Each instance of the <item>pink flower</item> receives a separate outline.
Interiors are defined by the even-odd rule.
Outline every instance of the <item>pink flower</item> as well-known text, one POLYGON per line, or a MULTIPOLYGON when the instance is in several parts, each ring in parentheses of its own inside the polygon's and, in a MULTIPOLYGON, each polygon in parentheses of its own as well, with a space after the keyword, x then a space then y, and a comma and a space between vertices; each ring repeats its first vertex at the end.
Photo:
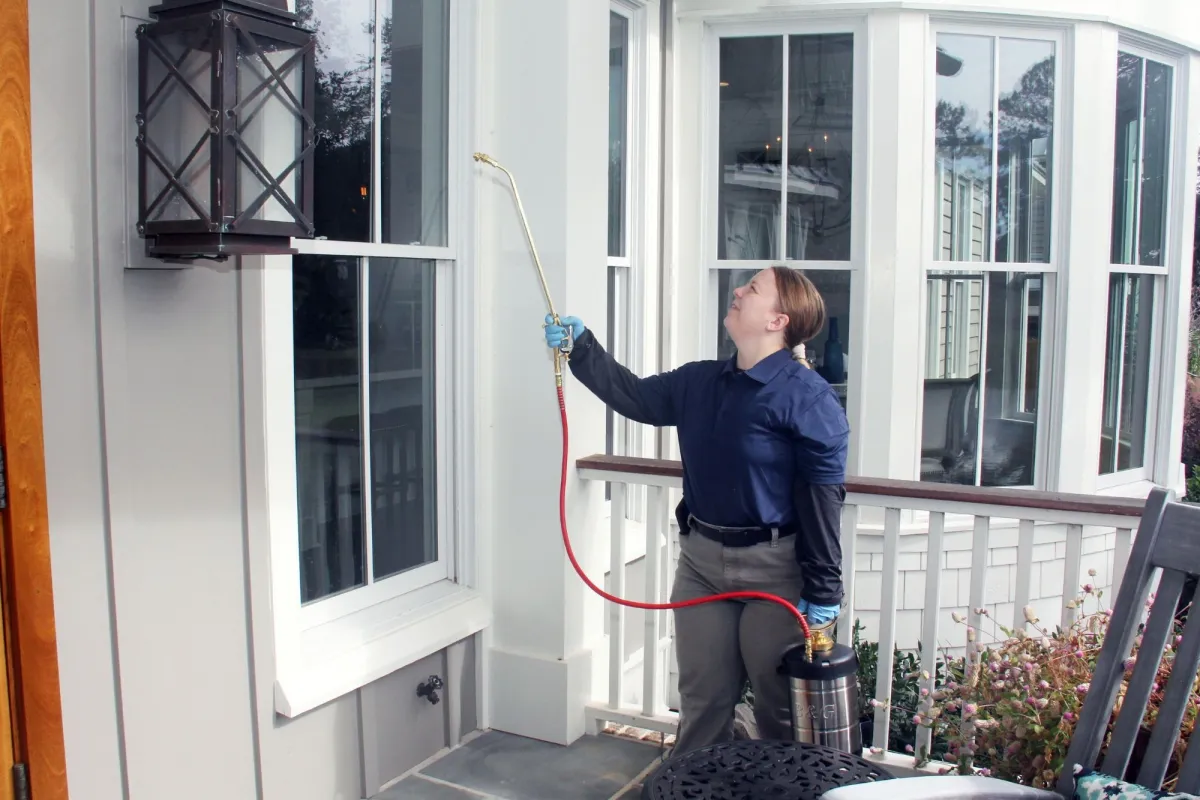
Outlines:
POLYGON ((1041 689, 1045 690, 1050 688, 1050 683, 1045 680, 1041 680, 1038 685, 1041 689))
POLYGON ((1076 715, 1072 712, 1067 711, 1062 714, 1062 719, 1067 722, 1075 721, 1076 715))
POLYGON ((910 744, 905 746, 905 752, 910 754, 914 752, 914 750, 913 745, 910 744))
POLYGON ((973 703, 967 703, 964 707, 964 715, 969 716, 973 716, 977 710, 977 706, 973 703))
POLYGON ((1076 687, 1076 692, 1082 695, 1087 694, 1090 688, 1090 683, 1083 683, 1076 687))
POLYGON ((1003 680, 997 680, 992 683, 994 688, 998 690, 1002 690, 1006 685, 1003 680))
POLYGON ((1089 583, 1083 586, 1083 591, 1089 594, 1093 592, 1094 588, 1093 584, 1089 583))

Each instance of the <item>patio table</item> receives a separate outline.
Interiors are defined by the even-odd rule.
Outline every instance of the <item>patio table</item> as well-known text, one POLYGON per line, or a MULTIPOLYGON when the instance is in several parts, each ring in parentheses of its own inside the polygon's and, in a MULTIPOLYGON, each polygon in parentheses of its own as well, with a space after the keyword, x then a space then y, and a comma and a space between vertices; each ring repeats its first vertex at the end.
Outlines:
POLYGON ((787 741, 761 740, 740 740, 705 747, 664 761, 644 783, 641 800, 677 800, 705 798, 711 800, 749 800, 761 798, 776 800, 814 800, 833 788, 845 785, 891 779, 895 777, 876 764, 853 754, 818 745, 787 741))

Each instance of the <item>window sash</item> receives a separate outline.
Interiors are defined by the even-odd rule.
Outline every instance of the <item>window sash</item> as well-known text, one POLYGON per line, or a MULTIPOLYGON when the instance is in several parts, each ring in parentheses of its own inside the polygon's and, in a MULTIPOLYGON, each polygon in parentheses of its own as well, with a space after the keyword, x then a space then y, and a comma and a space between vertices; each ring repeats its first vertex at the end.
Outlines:
MULTIPOLYGON (((937 95, 936 72, 936 43, 938 34, 962 35, 989 38, 993 41, 992 68, 992 114, 998 119, 1000 39, 1009 39, 1048 42, 1054 45, 1054 108, 1052 116, 1052 165, 1050 176, 1049 260, 1045 262, 995 261, 999 136, 992 135, 990 226, 988 250, 989 258, 983 261, 947 261, 933 257, 936 213, 936 196, 930 192, 926 201, 926 220, 922 230, 926 275, 930 271, 944 272, 961 271, 971 272, 992 271, 1030 273, 1035 272, 1050 273, 1059 271, 1061 261, 1063 230, 1062 219, 1064 166, 1060 145, 1066 124, 1064 89, 1067 76, 1065 36, 1061 29, 1053 27, 1000 26, 957 23, 935 19, 931 23, 925 90, 929 102, 928 119, 933 120, 937 95)), ((932 174, 936 164, 936 131, 930 123, 926 129, 927 174, 932 174)))
MULTIPOLYGON (((842 34, 853 36, 853 55, 852 100, 853 125, 851 150, 852 168, 851 233, 850 256, 847 260, 825 261, 787 259, 787 192, 782 171, 778 182, 781 199, 779 240, 776 244, 776 258, 759 260, 718 259, 721 169, 704 168, 701 179, 706 211, 698 227, 702 242, 701 251, 710 269, 752 268, 756 265, 786 264, 804 270, 830 268, 853 269, 861 262, 864 248, 863 209, 865 202, 865 169, 867 102, 865 79, 867 71, 866 29, 865 18, 856 18, 776 22, 726 23, 708 27, 704 64, 704 85, 708 88, 704 98, 702 142, 703 164, 720 164, 720 46, 723 39, 762 37, 780 38, 782 42, 780 65, 782 102, 780 112, 782 129, 780 146, 786 155, 788 147, 789 79, 789 50, 791 37, 842 34)), ((709 344, 700 352, 711 353, 716 346, 709 344)))
POLYGON ((1126 54, 1142 60, 1142 78, 1139 84, 1137 161, 1133 210, 1132 263, 1125 264, 1109 260, 1110 272, 1133 273, 1167 274, 1175 257, 1176 243, 1172 231, 1177 206, 1174 169, 1177 162, 1177 146, 1179 135, 1179 110, 1187 106, 1180 103, 1187 98, 1181 95, 1186 74, 1185 65, 1179 59, 1122 39, 1117 46, 1117 55, 1126 54), (1141 265, 1141 234, 1143 183, 1143 167, 1145 155, 1145 90, 1147 62, 1153 62, 1170 69, 1171 78, 1169 115, 1165 127, 1167 136, 1164 151, 1163 179, 1165 196, 1162 213, 1162 241, 1163 253, 1161 265, 1141 265))
MULTIPOLYGON (((383 241, 383 207, 382 34, 386 0, 373 0, 374 46, 372 57, 372 107, 373 111, 371 145, 371 237, 367 242, 325 239, 292 239, 290 244, 302 254, 360 256, 445 260, 457 260, 458 243, 463 235, 464 183, 469 168, 457 154, 465 152, 466 140, 464 122, 471 117, 465 87, 470 76, 464 67, 463 33, 470 22, 463 17, 468 13, 462 8, 472 0, 444 0, 448 5, 446 15, 449 33, 445 40, 446 52, 445 70, 448 99, 446 103, 448 136, 444 152, 447 169, 446 234, 444 246, 389 243, 383 241)), ((295 0, 290 0, 290 6, 294 12, 295 0)))
MULTIPOLYGON (((454 433, 450 422, 436 414, 436 410, 451 407, 454 395, 452 369, 436 369, 424 412, 435 416, 431 429, 422 432, 434 448, 434 505, 437 559, 395 575, 376 580, 373 573, 373 541, 372 512, 374 501, 371 478, 370 407, 369 378, 364 380, 360 398, 363 496, 360 500, 364 517, 364 584, 300 605, 297 597, 301 630, 308 630, 387 599, 454 577, 454 498, 452 454, 454 433)), ((453 364, 454 328, 447 323, 453 316, 455 272, 452 262, 436 262, 431 282, 433 327, 433 364, 453 364)), ((368 303, 369 268, 367 264, 361 271, 359 303, 368 303)), ((370 322, 369 307, 364 305, 359 317, 359 330, 364 344, 370 322)), ((360 355, 360 375, 369 376, 369 347, 363 346, 360 355)), ((299 569, 298 548, 296 554, 295 568, 299 569)))

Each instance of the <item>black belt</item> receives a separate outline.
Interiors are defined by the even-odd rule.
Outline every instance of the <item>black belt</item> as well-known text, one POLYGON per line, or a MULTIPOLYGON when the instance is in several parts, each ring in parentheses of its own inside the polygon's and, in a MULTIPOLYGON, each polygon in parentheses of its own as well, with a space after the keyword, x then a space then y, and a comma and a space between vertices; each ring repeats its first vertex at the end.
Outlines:
POLYGON ((798 527, 794 524, 773 529, 768 527, 727 527, 711 525, 689 515, 688 520, 689 528, 699 533, 704 537, 719 543, 726 547, 737 548, 749 547, 793 535, 798 527))

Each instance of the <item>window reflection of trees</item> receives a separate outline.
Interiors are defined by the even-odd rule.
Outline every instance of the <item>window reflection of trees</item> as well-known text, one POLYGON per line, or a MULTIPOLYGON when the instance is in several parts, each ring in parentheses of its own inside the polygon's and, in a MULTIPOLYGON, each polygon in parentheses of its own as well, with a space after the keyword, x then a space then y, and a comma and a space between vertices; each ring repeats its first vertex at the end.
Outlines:
MULTIPOLYGON (((1013 263, 1047 263, 1050 259, 1050 208, 1055 86, 1055 57, 1053 52, 1032 64, 1019 78, 1016 88, 998 96, 996 112, 989 110, 982 116, 965 102, 954 103, 939 99, 936 108, 936 134, 941 204, 936 259, 947 261, 989 261, 1013 263), (995 227, 992 231, 992 134, 996 137, 995 227), (995 251, 991 253, 993 235, 995 251)), ((948 38, 965 44, 968 40, 993 45, 994 39, 961 36, 948 38)), ((1006 62, 1006 40, 1001 40, 999 62, 1006 62)), ((990 45, 984 57, 994 59, 990 45)), ((1018 51, 1013 58, 1026 54, 1018 51)))
MULTIPOLYGON (((369 49, 344 65, 336 64, 331 57, 332 44, 325 15, 337 20, 345 9, 334 0, 297 0, 296 12, 301 24, 317 32, 317 49, 315 87, 315 114, 318 143, 314 159, 314 220, 317 236, 333 240, 364 242, 370 239, 371 211, 371 145, 373 129, 373 51, 369 49)), ((359 42, 374 38, 373 20, 362 21, 359 42)), ((385 48, 390 38, 384 35, 385 48)))

